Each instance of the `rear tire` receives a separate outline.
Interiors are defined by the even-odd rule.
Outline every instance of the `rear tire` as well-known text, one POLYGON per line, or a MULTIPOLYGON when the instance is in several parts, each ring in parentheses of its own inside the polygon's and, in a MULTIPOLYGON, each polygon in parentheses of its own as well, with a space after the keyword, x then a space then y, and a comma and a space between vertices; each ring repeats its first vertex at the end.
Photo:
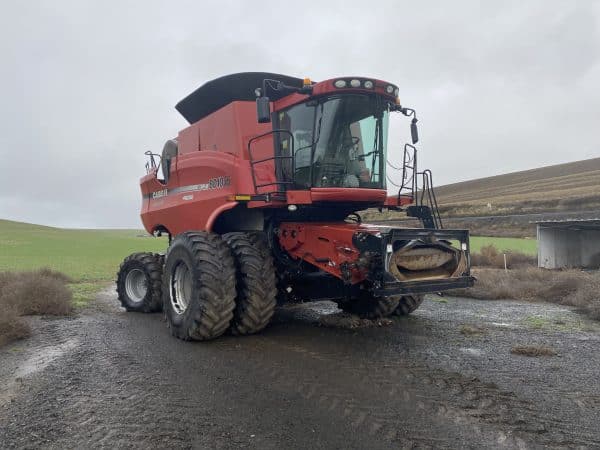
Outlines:
POLYGON ((275 269, 271 252, 263 236, 259 233, 251 233, 235 232, 222 235, 229 246, 234 257, 236 269, 236 284, 237 296, 233 319, 230 328, 233 335, 244 335, 259 332, 267 326, 274 313, 277 293, 275 269))
POLYGON ((210 340, 222 335, 227 329, 232 318, 236 293, 234 260, 227 245, 221 236, 208 232, 185 232, 174 238, 167 252, 163 278, 163 301, 166 318, 172 335, 183 340, 210 340))
POLYGON ((161 255, 145 252, 143 253, 135 253, 125 258, 117 274, 117 293, 122 306, 128 311, 149 313, 162 311, 162 281, 163 259, 161 255))
POLYGON ((339 308, 346 312, 357 315, 362 318, 371 319, 376 319, 389 316, 394 313, 394 312, 398 306, 398 297, 382 297, 374 296, 366 291, 358 297, 346 302, 339 303, 339 308))
POLYGON ((417 295, 408 295, 400 297, 399 300, 398 306, 394 312, 395 315, 402 316, 408 315, 417 309, 422 303, 424 299, 424 295, 415 294, 417 295))

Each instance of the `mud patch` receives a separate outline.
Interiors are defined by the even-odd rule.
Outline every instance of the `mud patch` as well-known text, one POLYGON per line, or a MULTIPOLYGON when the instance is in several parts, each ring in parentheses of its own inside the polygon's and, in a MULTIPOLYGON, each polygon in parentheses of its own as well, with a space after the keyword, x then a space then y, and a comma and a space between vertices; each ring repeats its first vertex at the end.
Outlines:
POLYGON ((522 345, 512 347, 511 353, 517 355, 521 355, 530 357, 551 356, 556 356, 558 353, 554 349, 544 346, 522 345))
POLYGON ((460 328, 460 333, 467 336, 470 335, 480 335, 485 333, 485 329, 483 327, 475 325, 462 325, 460 328))
POLYGON ((353 329, 377 327, 389 326, 393 324, 392 320, 387 318, 373 319, 364 319, 354 315, 349 314, 345 312, 340 312, 336 313, 321 316, 318 321, 319 325, 324 327, 346 329, 353 329))

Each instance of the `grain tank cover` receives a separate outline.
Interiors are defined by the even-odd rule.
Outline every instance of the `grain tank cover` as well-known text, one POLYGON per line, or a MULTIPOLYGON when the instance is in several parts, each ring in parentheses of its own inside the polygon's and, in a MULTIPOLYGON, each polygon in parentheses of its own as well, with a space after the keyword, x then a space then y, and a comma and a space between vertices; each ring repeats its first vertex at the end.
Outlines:
MULTIPOLYGON (((244 72, 225 76, 207 82, 176 104, 177 111, 190 123, 194 123, 221 108, 234 101, 252 101, 256 99, 255 89, 262 86, 263 79, 272 79, 280 81, 287 85, 301 88, 303 84, 303 79, 279 74, 262 72, 244 72)), ((269 90, 268 95, 271 100, 277 100, 289 94, 290 92, 269 90)))

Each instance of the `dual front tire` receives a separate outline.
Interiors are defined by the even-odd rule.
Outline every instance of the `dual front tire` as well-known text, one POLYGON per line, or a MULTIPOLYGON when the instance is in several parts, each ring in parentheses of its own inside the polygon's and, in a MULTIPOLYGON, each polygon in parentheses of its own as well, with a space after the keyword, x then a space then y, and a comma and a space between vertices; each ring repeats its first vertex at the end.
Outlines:
MULTIPOLYGON (((117 290, 122 306, 129 311, 146 312, 156 312, 164 309, 169 329, 174 336, 184 340, 210 340, 218 337, 228 330, 233 334, 240 335, 256 333, 265 328, 273 316, 276 305, 277 288, 274 264, 269 247, 261 233, 229 233, 222 236, 202 231, 182 233, 173 239, 166 256, 150 253, 137 253, 125 258, 118 273, 117 290)), ((339 304, 341 309, 364 318, 374 319, 393 315, 407 315, 419 307, 423 300, 423 295, 375 297, 365 292, 360 297, 339 304)))
POLYGON ((158 271, 155 266, 149 267, 149 254, 141 258, 133 254, 125 260, 118 275, 118 290, 122 305, 131 311, 154 312, 163 307, 170 331, 175 336, 184 340, 208 340, 216 338, 229 330, 232 334, 241 335, 256 333, 266 327, 273 315, 276 303, 276 284, 272 256, 261 233, 230 233, 222 236, 207 232, 186 232, 174 238, 158 271), (130 259, 138 261, 131 266, 130 259), (132 307, 132 299, 138 302, 132 307), (152 302, 143 300, 152 297, 152 302))
POLYGON ((233 258, 226 243, 217 235, 207 232, 189 232, 178 235, 172 242, 166 255, 163 278, 163 305, 168 325, 172 335, 184 340, 210 340, 222 335, 228 328, 233 315, 236 294, 235 285, 235 271, 233 258))
POLYGON ((256 333, 266 327, 274 313, 276 292, 273 262, 267 245, 259 233, 231 233, 221 236, 207 232, 182 233, 174 239, 166 256, 163 279, 163 302, 167 321, 173 335, 183 340, 210 340, 222 335, 228 330, 233 334, 240 335, 256 333))

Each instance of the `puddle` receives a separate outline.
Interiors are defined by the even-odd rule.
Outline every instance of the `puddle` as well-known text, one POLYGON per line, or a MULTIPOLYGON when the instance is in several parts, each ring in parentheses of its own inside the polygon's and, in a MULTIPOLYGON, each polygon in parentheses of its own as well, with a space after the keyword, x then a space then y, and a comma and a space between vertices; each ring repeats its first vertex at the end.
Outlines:
POLYGON ((460 351, 466 354, 473 356, 481 357, 485 353, 481 350, 476 348, 461 348, 460 351))
POLYGON ((0 391, 0 406, 12 400, 16 394, 18 387, 23 384, 23 379, 43 370, 51 363, 62 356, 69 351, 77 346, 79 341, 72 339, 57 345, 41 347, 35 349, 32 355, 23 361, 19 363, 15 371, 5 383, 0 391))
POLYGON ((58 345, 40 348, 37 353, 31 356, 26 360, 20 364, 14 375, 15 378, 22 378, 44 369, 53 361, 61 356, 69 350, 75 347, 77 344, 77 340, 68 340, 65 342, 58 345))

